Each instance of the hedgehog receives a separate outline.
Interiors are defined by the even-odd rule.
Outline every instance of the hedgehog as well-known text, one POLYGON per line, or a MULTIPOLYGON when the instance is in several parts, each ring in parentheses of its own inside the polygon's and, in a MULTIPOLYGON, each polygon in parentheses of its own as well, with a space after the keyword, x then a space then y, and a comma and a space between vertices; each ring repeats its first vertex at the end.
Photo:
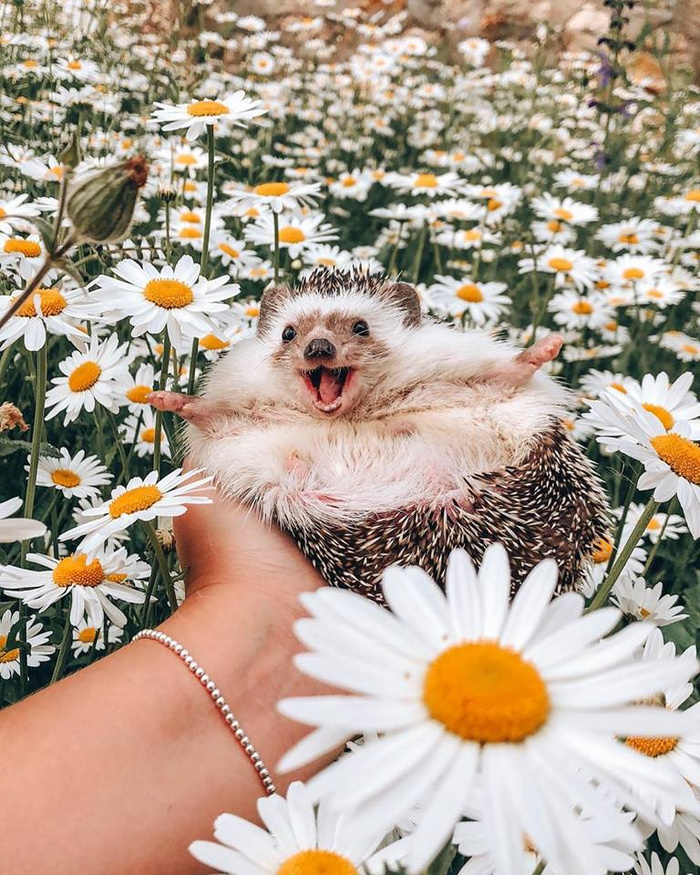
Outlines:
POLYGON ((466 330, 424 315, 416 288, 407 283, 358 269, 346 271, 319 268, 292 287, 278 284, 263 292, 256 334, 239 342, 209 371, 201 397, 158 391, 148 398, 157 409, 175 412, 187 420, 186 439, 192 462, 212 474, 222 493, 255 509, 261 516, 290 534, 327 583, 351 589, 382 602, 381 575, 388 565, 417 565, 444 586, 448 556, 453 548, 464 548, 477 563, 490 542, 501 541, 511 555, 513 593, 536 563, 552 556, 559 566, 559 592, 576 587, 607 529, 607 503, 594 469, 561 423, 571 403, 570 392, 540 369, 560 352, 562 337, 550 334, 522 351, 482 330, 466 330))

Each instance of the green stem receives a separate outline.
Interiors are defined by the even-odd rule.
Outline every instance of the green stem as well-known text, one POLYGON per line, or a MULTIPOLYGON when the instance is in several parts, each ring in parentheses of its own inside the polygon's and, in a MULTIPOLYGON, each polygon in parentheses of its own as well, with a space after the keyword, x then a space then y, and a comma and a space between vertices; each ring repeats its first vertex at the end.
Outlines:
POLYGON ((533 871, 532 875, 540 875, 544 872, 545 866, 546 865, 544 861, 540 861, 537 866, 533 871))
POLYGON ((415 284, 418 282, 423 251, 427 234, 428 228, 426 224, 424 224, 419 234, 417 246, 414 257, 411 272, 411 282, 415 284))
POLYGON ((649 522, 659 508, 659 503, 652 498, 647 504, 643 512, 622 548, 608 575, 601 585, 587 609, 589 612, 603 605, 607 600, 613 588, 647 527, 649 522))
MULTIPOLYGON (((115 415, 111 411, 107 410, 107 416, 115 441, 122 466, 122 474, 128 482, 129 476, 129 464, 123 444, 122 438, 119 434, 115 415)), ((121 474, 117 481, 117 485, 121 478, 121 474)), ((135 434, 138 435, 138 429, 135 434)), ((137 429, 141 427, 137 425, 137 429)))
POLYGON ((676 500, 675 495, 669 505, 666 512, 666 517, 657 539, 650 552, 641 575, 642 577, 646 577, 649 570, 663 539, 676 500))
POLYGON ((142 525, 145 531, 155 555, 163 580, 171 612, 177 611, 177 601, 165 554, 159 541, 154 527, 152 523, 147 521, 142 521, 142 525))
POLYGON ((57 659, 50 682, 52 684, 59 680, 62 676, 68 649, 70 642, 72 626, 70 620, 70 609, 66 613, 66 620, 57 659))
POLYGON ((9 345, 4 351, 0 357, 0 384, 2 384, 8 367, 10 363, 11 356, 13 351, 12 345, 9 345))
MULTIPOLYGON (((161 367, 159 385, 160 392, 166 389, 167 377, 170 362, 171 344, 167 328, 163 331, 163 349, 161 359, 161 367)), ((154 470, 160 472, 161 456, 161 439, 163 424, 163 412, 157 409, 155 421, 154 451, 153 466, 154 470)))
POLYGON ((157 568, 154 564, 151 569, 148 586, 146 592, 142 617, 142 628, 148 628, 151 605, 151 601, 157 577, 157 568))
MULTIPOLYGON (((200 274, 205 276, 208 263, 211 222, 213 207, 214 185, 215 141, 213 125, 207 125, 208 165, 207 194, 202 253, 200 264, 200 274)), ((196 363, 199 345, 199 338, 194 338, 192 342, 189 380, 188 381, 188 394, 194 394, 196 377, 196 363)))
POLYGON ((274 279, 275 285, 279 285, 279 263, 280 259, 279 238, 279 217, 277 213, 273 212, 274 244, 273 264, 274 272, 274 279))

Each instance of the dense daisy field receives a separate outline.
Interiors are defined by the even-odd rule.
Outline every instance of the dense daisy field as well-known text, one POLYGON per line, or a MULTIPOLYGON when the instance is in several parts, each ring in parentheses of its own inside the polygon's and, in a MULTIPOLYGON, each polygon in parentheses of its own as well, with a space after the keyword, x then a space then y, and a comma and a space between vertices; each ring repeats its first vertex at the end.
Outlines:
POLYGON ((506 554, 491 547, 477 575, 464 557, 453 558, 446 594, 397 570, 384 589, 395 618, 375 605, 366 616, 347 592, 318 593, 306 605, 319 634, 307 633, 317 675, 348 691, 347 701, 283 702, 284 712, 318 730, 282 764, 289 769, 348 739, 352 750, 314 784, 260 804, 266 829, 255 840, 233 820, 218 824, 217 843, 196 842, 192 853, 221 872, 344 875, 391 866, 438 873, 687 873, 700 866, 700 730, 693 679, 700 612, 700 404, 698 400, 700 212, 700 91, 661 54, 654 80, 627 75, 632 52, 622 2, 608 2, 611 24, 596 53, 558 54, 544 26, 526 54, 513 44, 466 37, 448 47, 439 35, 419 31, 405 13, 319 6, 315 15, 271 21, 203 8, 174 32, 129 9, 97 1, 0 3, 0 703, 6 706, 124 645, 142 628, 158 625, 185 595, 170 521, 205 498, 203 472, 182 473, 182 434, 172 413, 156 413, 146 398, 157 388, 194 393, 211 363, 255 330, 261 294, 273 281, 290 283, 319 266, 383 271, 416 285, 426 313, 459 326, 482 328, 525 348, 556 330, 566 341, 550 372, 573 390, 568 427, 607 486, 611 534, 598 545, 581 593, 549 601, 556 581, 543 565, 508 606, 506 554), (470 681, 468 698, 483 719, 444 706, 464 699, 453 678, 476 677, 485 658, 496 681, 470 681), (342 807, 364 812, 329 840, 328 823, 342 807), (357 824, 372 823, 380 833, 362 844, 357 824), (377 657, 370 683, 365 654, 377 657), (340 611, 354 636, 336 627, 340 611))

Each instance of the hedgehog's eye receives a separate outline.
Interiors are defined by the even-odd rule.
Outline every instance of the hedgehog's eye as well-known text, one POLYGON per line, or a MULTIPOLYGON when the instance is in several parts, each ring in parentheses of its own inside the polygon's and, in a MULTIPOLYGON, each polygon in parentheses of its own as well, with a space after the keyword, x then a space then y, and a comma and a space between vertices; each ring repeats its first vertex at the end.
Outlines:
POLYGON ((367 337, 369 336, 370 332, 368 324, 363 320, 358 320, 352 327, 353 334, 360 336, 367 337))
POLYGON ((285 327, 282 333, 282 338, 284 342, 289 342, 293 340, 296 336, 296 330, 290 325, 285 327))

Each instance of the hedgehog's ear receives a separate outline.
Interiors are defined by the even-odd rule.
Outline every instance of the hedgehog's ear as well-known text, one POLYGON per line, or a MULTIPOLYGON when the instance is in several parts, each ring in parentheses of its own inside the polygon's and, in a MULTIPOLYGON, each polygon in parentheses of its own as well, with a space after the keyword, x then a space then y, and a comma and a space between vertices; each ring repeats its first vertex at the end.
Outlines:
POLYGON ((264 336, 268 331, 271 323, 281 307, 283 301, 288 300, 290 295, 290 290, 286 286, 278 285, 270 285, 263 293, 260 303, 260 309, 256 332, 258 337, 264 336))
POLYGON ((422 314, 420 298, 415 288, 408 283, 402 282, 388 282, 383 291, 383 295, 389 303, 400 308, 404 314, 404 324, 408 327, 416 327, 421 324, 422 314))

